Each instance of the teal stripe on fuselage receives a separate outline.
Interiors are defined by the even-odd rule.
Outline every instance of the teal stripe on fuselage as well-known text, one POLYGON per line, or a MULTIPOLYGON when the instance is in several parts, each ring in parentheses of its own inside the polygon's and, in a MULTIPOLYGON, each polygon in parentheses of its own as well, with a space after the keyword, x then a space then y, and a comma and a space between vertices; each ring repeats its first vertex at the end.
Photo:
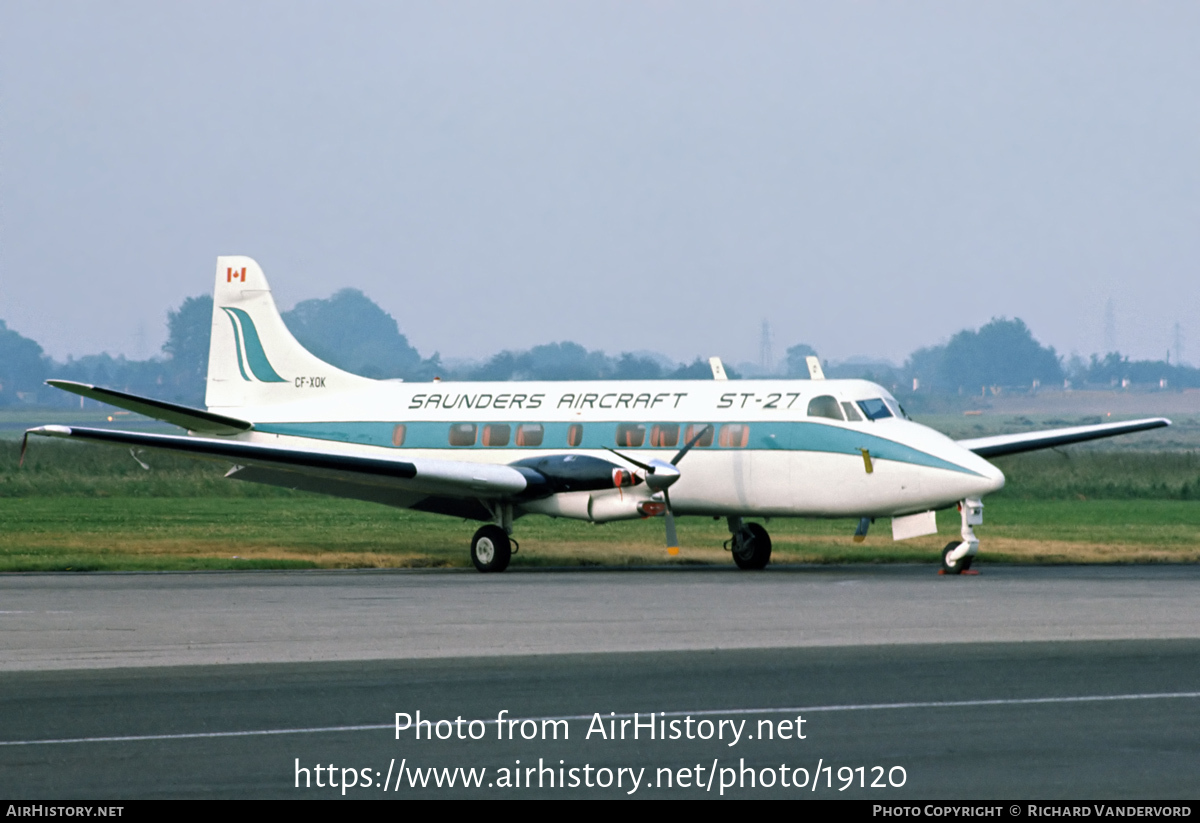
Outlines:
MULTIPOLYGON (((714 451, 778 450, 819 452, 859 456, 862 449, 869 449, 873 459, 881 459, 977 475, 973 470, 906 445, 862 431, 813 422, 788 421, 770 422, 757 421, 743 424, 750 426, 750 440, 746 448, 722 448, 716 444, 699 450, 714 451)), ((407 421, 403 446, 398 449, 434 449, 465 452, 484 449, 561 452, 611 447, 630 452, 651 449, 648 436, 643 446, 635 448, 616 445, 616 422, 583 423, 583 441, 576 447, 567 446, 567 430, 571 423, 561 422, 542 423, 544 434, 542 445, 535 447, 515 445, 517 424, 512 423, 512 436, 508 445, 503 447, 479 445, 484 424, 478 424, 477 445, 453 447, 449 445, 450 422, 407 421)), ((255 423, 256 432, 391 448, 395 422, 319 422, 315 423, 255 423)), ((674 451, 683 445, 681 425, 680 444, 675 447, 654 449, 658 451, 674 451)))

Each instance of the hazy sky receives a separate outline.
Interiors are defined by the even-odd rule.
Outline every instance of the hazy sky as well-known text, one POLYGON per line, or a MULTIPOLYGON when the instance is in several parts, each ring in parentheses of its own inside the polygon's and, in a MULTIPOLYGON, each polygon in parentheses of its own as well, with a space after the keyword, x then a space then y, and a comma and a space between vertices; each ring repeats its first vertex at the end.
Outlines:
POLYGON ((760 323, 771 321, 777 358, 789 344, 808 342, 831 360, 869 353, 895 359, 997 316, 1022 317, 1044 343, 1086 355, 1105 346, 1105 304, 1112 299, 1118 347, 1135 358, 1164 356, 1178 321, 1185 335, 1185 359, 1200 363, 1200 9, 1196 2, 579 2, 0 2, 0 317, 58 357, 101 351, 148 357, 165 340, 165 314, 188 296, 211 292, 217 254, 249 254, 261 262, 281 307, 357 286, 390 312, 423 355, 475 356, 567 338, 609 352, 652 348, 679 359, 719 353, 731 362, 757 359, 760 323))

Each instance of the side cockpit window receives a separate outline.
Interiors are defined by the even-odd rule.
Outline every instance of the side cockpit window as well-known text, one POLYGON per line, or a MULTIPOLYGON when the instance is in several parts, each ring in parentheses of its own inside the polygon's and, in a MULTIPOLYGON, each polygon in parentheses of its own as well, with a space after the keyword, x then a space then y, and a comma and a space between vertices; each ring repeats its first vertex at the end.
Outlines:
POLYGON ((844 420, 841 408, 838 402, 834 397, 827 395, 815 397, 808 403, 807 415, 810 417, 822 417, 840 421, 844 420))
POLYGON ((900 404, 892 398, 884 398, 884 402, 896 417, 903 419, 910 419, 900 404))
POLYGON ((845 401, 841 404, 845 413, 847 420, 851 422, 860 422, 864 419, 859 413, 853 402, 845 401))

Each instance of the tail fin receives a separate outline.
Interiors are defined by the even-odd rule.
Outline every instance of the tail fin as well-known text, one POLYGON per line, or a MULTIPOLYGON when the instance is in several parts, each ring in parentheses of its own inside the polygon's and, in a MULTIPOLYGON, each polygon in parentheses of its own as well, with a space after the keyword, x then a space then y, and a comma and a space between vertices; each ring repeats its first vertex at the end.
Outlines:
POLYGON ((263 272, 253 259, 241 255, 217 258, 217 265, 206 394, 206 406, 231 408, 272 405, 316 397, 337 391, 364 387, 374 381, 341 370, 322 361, 301 346, 287 329, 276 307, 263 272))

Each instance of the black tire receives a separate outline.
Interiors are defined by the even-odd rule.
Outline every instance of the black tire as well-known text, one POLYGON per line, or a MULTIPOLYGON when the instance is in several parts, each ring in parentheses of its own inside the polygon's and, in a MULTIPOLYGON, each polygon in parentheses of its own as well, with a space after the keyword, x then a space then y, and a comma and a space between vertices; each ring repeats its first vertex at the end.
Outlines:
POLYGON ((961 545, 963 541, 952 541, 946 545, 942 552, 941 570, 943 574, 952 575, 960 574, 970 568, 971 563, 971 557, 960 558, 953 566, 949 564, 947 558, 949 553, 961 545))
POLYGON ((740 533, 734 536, 732 546, 732 552, 736 565, 740 568, 746 570, 760 570, 766 567, 770 561, 771 549, 771 542, 768 532, 762 525, 755 523, 746 523, 740 533))
POLYGON ((509 564, 511 557, 511 542, 506 532, 498 526, 489 524, 482 527, 475 533, 471 545, 471 560, 479 572, 503 572, 509 564))

